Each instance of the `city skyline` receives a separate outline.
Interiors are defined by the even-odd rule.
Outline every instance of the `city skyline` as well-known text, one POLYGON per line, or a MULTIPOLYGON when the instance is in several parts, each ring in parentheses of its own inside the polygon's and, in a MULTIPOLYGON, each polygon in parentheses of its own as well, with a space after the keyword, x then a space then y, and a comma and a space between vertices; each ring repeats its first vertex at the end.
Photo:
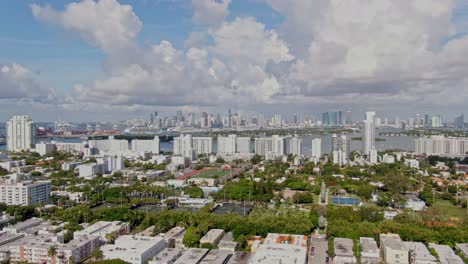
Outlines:
POLYGON ((276 0, 247 1, 213 0, 174 1, 145 1, 88 0, 84 1, 15 1, 0 4, 0 93, 0 120, 6 120, 15 115, 31 115, 35 120, 110 121, 140 117, 154 109, 168 113, 181 109, 186 112, 213 112, 221 107, 253 112, 277 113, 286 108, 289 113, 318 113, 347 108, 361 117, 365 111, 388 112, 404 117, 407 112, 436 113, 452 119, 464 112, 467 93, 466 63, 463 59, 468 53, 467 43, 468 5, 462 0, 420 2, 416 1, 384 1, 372 4, 364 4, 357 0, 341 4, 337 1, 294 1, 289 4, 276 0))

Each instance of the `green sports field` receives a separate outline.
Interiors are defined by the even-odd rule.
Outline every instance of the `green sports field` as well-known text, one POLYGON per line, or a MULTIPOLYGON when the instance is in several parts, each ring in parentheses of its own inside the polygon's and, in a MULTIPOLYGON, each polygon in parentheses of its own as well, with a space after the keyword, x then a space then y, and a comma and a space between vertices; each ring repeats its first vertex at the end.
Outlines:
POLYGON ((192 178, 209 178, 218 179, 228 174, 229 174, 229 172, 228 170, 218 169, 214 169, 210 170, 207 170, 199 173, 193 176, 192 178))

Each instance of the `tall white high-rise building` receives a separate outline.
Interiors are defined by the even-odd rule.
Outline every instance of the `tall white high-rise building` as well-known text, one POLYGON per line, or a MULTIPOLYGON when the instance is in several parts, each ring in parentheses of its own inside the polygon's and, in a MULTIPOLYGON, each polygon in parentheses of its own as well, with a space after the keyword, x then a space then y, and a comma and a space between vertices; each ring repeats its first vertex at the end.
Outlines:
POLYGON ((237 144, 236 146, 237 150, 236 148, 237 153, 251 153, 251 148, 250 144, 251 142, 251 138, 249 137, 237 137, 236 144, 237 144))
POLYGON ((363 152, 365 155, 369 155, 370 151, 370 150, 375 149, 375 112, 366 112, 364 123, 363 138, 363 152))
POLYGON ((312 141, 312 152, 311 154, 313 158, 318 159, 322 156, 321 149, 321 138, 314 138, 312 141))
POLYGON ((332 137, 332 151, 338 151, 340 150, 346 153, 349 153, 350 149, 350 143, 346 135, 341 135, 333 134, 332 137))
POLYGON ((298 137, 294 137, 290 139, 289 149, 289 153, 293 155, 298 156, 302 155, 302 139, 298 137))
POLYGON ((217 141, 217 153, 222 154, 232 154, 237 152, 237 147, 236 149, 237 143, 237 135, 230 135, 226 137, 224 136, 218 136, 217 141))
POLYGON ((285 138, 278 135, 273 135, 272 137, 268 137, 256 138, 255 141, 255 153, 259 155, 273 154, 280 155, 284 155, 285 153, 285 138))
POLYGON ((7 151, 18 151, 29 150, 34 148, 35 140, 35 126, 32 120, 29 116, 14 116, 6 123, 7 129, 6 127, 7 133, 7 151))
POLYGON ((190 135, 183 135, 174 138, 174 143, 173 147, 174 151, 174 155, 180 155, 192 159, 196 158, 194 154, 200 155, 198 154, 209 154, 213 152, 213 137, 193 137, 190 135))
POLYGON ((211 137, 193 137, 192 140, 192 145, 197 155, 204 154, 209 154, 213 153, 213 138, 211 137))
POLYGON ((134 152, 150 152, 154 154, 159 154, 160 152, 160 141, 158 136, 155 136, 153 140, 141 140, 135 139, 131 141, 131 150, 134 152))
POLYGON ((190 135, 182 135, 178 137, 174 137, 173 150, 174 155, 178 155, 192 159, 195 157, 193 157, 192 136, 190 135))

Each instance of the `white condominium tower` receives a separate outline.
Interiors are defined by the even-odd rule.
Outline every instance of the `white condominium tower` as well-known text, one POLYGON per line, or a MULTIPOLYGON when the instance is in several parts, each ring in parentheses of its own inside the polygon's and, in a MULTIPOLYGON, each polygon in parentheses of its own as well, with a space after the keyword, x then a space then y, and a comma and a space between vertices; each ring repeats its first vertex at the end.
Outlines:
POLYGON ((198 155, 203 154, 209 154, 213 152, 213 141, 212 137, 193 137, 190 135, 183 135, 174 138, 174 155, 180 155, 185 157, 194 158, 193 152, 198 155))
POLYGON ((312 141, 312 151, 311 156, 314 158, 319 159, 321 156, 322 155, 321 150, 321 138, 314 138, 312 141))
POLYGON ((250 137, 239 137, 236 135, 230 135, 226 137, 224 136, 218 136, 217 141, 217 153, 222 154, 246 153, 250 153, 250 137))
POLYGON ((237 137, 237 135, 230 135, 226 137, 222 136, 218 136, 217 141, 217 149, 218 147, 217 153, 224 154, 231 154, 236 153, 237 137))
POLYGON ((468 138, 451 137, 437 136, 432 136, 430 137, 426 137, 415 139, 415 153, 418 154, 434 155, 454 157, 458 156, 463 157, 468 154, 468 138))
POLYGON ((280 155, 284 155, 285 153, 285 138, 278 135, 273 135, 272 137, 268 137, 256 138, 255 141, 255 153, 259 155, 273 154, 280 155))
POLYGON ((141 140, 135 139, 131 141, 131 150, 134 152, 150 152, 154 154, 159 154, 160 152, 160 140, 158 136, 155 136, 153 140, 141 140))
POLYGON ((364 123, 363 140, 363 152, 365 155, 369 155, 370 151, 374 149, 375 149, 375 112, 366 112, 364 123))
POLYGON ((28 150, 34 147, 35 141, 35 126, 32 120, 29 116, 13 116, 7 123, 7 147, 8 151, 17 151, 28 150))
POLYGON ((299 156, 302 155, 302 138, 296 137, 294 137, 290 139, 289 146, 288 154, 291 154, 295 156, 299 156))

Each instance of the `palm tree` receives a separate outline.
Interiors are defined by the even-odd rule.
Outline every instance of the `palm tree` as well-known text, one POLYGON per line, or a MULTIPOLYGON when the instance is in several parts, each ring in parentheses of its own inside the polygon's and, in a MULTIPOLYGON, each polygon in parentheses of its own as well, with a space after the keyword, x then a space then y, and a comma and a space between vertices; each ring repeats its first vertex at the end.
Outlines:
POLYGON ((118 236, 117 233, 113 232, 106 234, 106 236, 105 236, 108 241, 108 243, 114 243, 114 242, 118 236))
POLYGON ((55 246, 50 246, 50 248, 48 250, 48 255, 52 260, 52 264, 55 264, 56 262, 56 260, 57 250, 55 246))
POLYGON ((104 255, 103 257, 103 252, 98 248, 96 248, 92 253, 92 258, 93 256, 94 260, 99 260, 103 259, 104 255))

